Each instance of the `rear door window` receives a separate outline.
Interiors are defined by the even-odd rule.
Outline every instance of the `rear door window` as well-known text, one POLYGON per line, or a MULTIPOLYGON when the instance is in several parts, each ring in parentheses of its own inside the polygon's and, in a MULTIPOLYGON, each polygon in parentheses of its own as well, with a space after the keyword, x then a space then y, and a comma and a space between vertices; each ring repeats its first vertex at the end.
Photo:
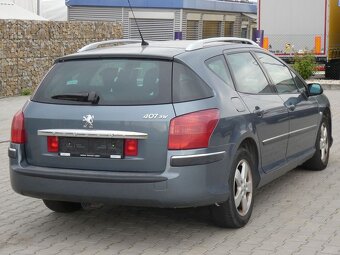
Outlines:
POLYGON ((90 93, 94 93, 99 96, 98 105, 142 105, 171 103, 171 84, 172 62, 159 60, 133 59, 94 59, 90 60, 75 60, 58 63, 55 65, 45 78, 33 98, 33 101, 58 104, 81 104, 88 103, 74 100, 54 99, 58 95, 75 95, 90 93))
POLYGON ((271 87, 259 65, 253 56, 248 52, 243 52, 241 53, 235 53, 227 55, 227 59, 231 69, 233 73, 237 88, 239 92, 254 94, 262 94, 273 93, 271 87))

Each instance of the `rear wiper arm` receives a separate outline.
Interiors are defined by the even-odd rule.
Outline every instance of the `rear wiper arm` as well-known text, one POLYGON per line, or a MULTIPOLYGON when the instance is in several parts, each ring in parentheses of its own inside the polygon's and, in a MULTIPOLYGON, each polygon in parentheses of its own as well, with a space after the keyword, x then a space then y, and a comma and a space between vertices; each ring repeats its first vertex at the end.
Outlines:
POLYGON ((90 102, 94 104, 97 104, 100 98, 99 97, 95 92, 91 91, 90 93, 72 93, 55 95, 50 98, 55 99, 57 99, 73 101, 90 102))
POLYGON ((82 101, 86 102, 88 98, 89 94, 90 93, 70 93, 66 94, 61 94, 52 96, 51 98, 54 99, 68 100, 75 101, 82 101))

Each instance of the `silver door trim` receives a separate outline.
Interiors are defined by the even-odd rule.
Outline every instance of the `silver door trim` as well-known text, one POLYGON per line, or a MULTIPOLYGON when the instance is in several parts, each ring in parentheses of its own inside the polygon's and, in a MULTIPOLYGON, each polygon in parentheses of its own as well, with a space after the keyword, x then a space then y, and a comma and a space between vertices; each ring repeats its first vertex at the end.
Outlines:
POLYGON ((210 153, 198 154, 189 155, 173 156, 170 158, 174 159, 184 159, 195 158, 199 158, 211 156, 225 154, 225 151, 221 151, 219 152, 210 153))
POLYGON ((314 126, 310 126, 305 128, 300 129, 290 132, 290 135, 294 135, 308 131, 313 129, 317 127, 317 125, 312 125, 314 126))
POLYGON ((274 142, 274 141, 282 139, 288 136, 294 136, 300 133, 304 133, 305 132, 313 129, 317 127, 317 125, 314 125, 300 129, 295 130, 288 133, 283 134, 273 137, 270 138, 262 141, 263 145, 265 145, 274 142))
POLYGON ((274 142, 274 141, 284 139, 284 138, 289 136, 289 133, 284 133, 286 134, 283 134, 273 137, 270 138, 262 141, 263 145, 264 145, 274 142))
POLYGON ((218 152, 200 154, 184 155, 172 156, 170 159, 170 166, 175 167, 182 167, 186 166, 203 165, 210 164, 221 160, 223 159, 226 153, 225 151, 222 151, 218 152))
POLYGON ((39 136, 49 136, 68 137, 72 137, 103 138, 107 138, 128 139, 147 139, 149 134, 145 133, 128 131, 106 130, 93 130, 71 129, 46 129, 44 130, 38 130, 38 132, 37 132, 39 136))

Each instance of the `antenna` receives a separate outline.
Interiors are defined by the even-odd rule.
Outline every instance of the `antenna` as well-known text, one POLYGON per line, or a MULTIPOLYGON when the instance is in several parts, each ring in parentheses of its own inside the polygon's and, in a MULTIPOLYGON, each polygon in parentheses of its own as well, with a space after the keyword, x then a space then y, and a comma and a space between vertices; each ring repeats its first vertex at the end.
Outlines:
POLYGON ((130 0, 127 0, 129 4, 130 9, 133 15, 133 17, 137 27, 139 33, 142 41, 141 44, 142 46, 146 46, 150 44, 149 43, 145 41, 140 30, 138 23, 133 10, 131 6, 130 0))

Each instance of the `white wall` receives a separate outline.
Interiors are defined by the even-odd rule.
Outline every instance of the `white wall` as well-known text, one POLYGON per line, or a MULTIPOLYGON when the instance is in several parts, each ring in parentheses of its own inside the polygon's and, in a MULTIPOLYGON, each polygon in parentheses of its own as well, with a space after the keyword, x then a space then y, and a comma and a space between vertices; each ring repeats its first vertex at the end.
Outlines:
POLYGON ((13 2, 17 5, 27 10, 36 14, 37 14, 37 1, 31 0, 15 0, 11 1, 13 2))
POLYGON ((12 0, 15 4, 19 6, 36 14, 38 10, 37 6, 39 1, 40 3, 40 13, 39 15, 49 20, 57 20, 61 21, 63 20, 67 20, 67 8, 65 4, 65 0, 16 0, 12 0))
POLYGON ((260 19, 260 27, 269 38, 269 42, 273 47, 275 49, 283 49, 283 45, 286 43, 292 43, 297 51, 306 48, 310 50, 314 48, 314 37, 317 35, 324 37, 325 11, 325 0, 261 0, 260 19))

